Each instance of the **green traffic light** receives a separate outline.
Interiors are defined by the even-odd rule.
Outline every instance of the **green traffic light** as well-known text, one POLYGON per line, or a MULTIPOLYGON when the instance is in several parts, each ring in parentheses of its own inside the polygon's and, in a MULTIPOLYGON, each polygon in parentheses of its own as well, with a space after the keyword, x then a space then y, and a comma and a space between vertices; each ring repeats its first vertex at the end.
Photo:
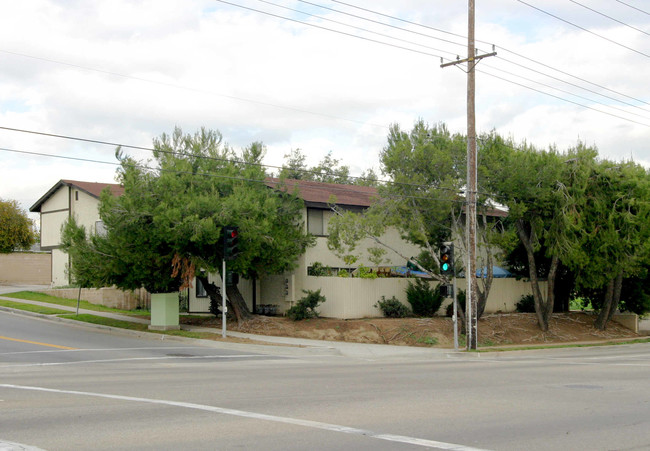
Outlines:
POLYGON ((449 263, 443 263, 442 267, 442 271, 444 272, 448 271, 450 267, 449 263))

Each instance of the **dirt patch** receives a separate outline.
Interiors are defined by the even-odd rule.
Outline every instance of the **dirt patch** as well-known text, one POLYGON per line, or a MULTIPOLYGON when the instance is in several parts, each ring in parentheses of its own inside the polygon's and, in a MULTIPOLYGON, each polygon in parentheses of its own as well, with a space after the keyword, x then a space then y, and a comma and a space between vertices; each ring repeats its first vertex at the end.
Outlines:
MULTIPOLYGON (((264 335, 294 337, 321 340, 415 346, 453 347, 453 321, 445 317, 423 318, 374 318, 351 320, 343 320, 327 318, 318 318, 295 322, 285 317, 256 316, 240 325, 234 322, 228 324, 228 330, 264 335)), ((595 316, 581 312, 553 314, 548 332, 544 333, 539 329, 535 314, 516 313, 487 315, 479 320, 478 328, 479 346, 530 345, 602 341, 626 338, 638 338, 637 334, 613 321, 608 326, 607 331, 599 331, 593 327, 595 316)), ((204 317, 181 317, 181 323, 212 327, 221 327, 220 319, 210 316, 204 317)))

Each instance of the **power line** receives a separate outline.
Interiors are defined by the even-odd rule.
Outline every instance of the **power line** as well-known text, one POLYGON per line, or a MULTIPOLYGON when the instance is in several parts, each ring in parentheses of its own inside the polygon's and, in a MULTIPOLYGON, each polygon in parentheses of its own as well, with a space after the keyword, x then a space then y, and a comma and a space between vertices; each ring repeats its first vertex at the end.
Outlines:
POLYGON ((332 2, 344 5, 353 8, 361 10, 384 17, 392 19, 405 23, 418 26, 442 33, 458 37, 466 40, 467 36, 451 32, 433 27, 421 24, 404 19, 394 16, 389 15, 365 8, 341 1, 335 0, 331 0, 332 2))
MULTIPOLYGON (((635 101, 643 104, 650 105, 650 103, 617 91, 607 87, 590 81, 542 62, 538 61, 501 45, 497 45, 501 51, 505 51, 521 58, 575 79, 607 91, 635 101)), ((333 2, 354 8, 404 23, 421 27, 427 29, 461 38, 466 40, 467 36, 451 32, 419 23, 358 6, 338 0, 330 0, 333 2)), ((485 41, 477 40, 477 42, 488 45, 493 44, 485 41)), ((505 59, 501 56, 496 57, 517 65, 519 64, 505 59)), ((565 81, 558 79, 561 82, 572 84, 565 81)), ((429 36, 434 39, 439 39, 432 36, 429 36)), ((543 74, 552 78, 547 74, 543 74)))
MULTIPOLYGON (((646 119, 650 119, 649 117, 636 113, 631 112, 611 105, 608 105, 586 97, 546 84, 539 81, 524 77, 524 76, 513 74, 498 68, 492 67, 487 64, 483 64, 483 66, 492 69, 497 70, 506 74, 514 76, 522 79, 526 81, 538 84, 547 88, 556 90, 568 95, 576 97, 585 100, 628 114, 646 119)), ((547 94, 547 93, 539 91, 540 93, 547 94)), ((567 100, 568 99, 560 98, 563 100, 567 100)), ((644 111, 648 111, 649 110, 641 109, 644 111)), ((609 113, 603 112, 605 114, 609 113)))
MULTIPOLYGON (((268 177, 263 180, 232 176, 212 173, 183 171, 161 168, 156 168, 140 164, 134 164, 121 162, 119 163, 93 159, 49 154, 45 153, 12 149, 0 147, 0 151, 29 155, 46 157, 69 160, 98 164, 117 166, 123 166, 146 170, 183 175, 212 177, 238 181, 257 183, 268 185, 283 186, 285 181, 281 179, 275 180, 269 179, 268 177)), ((437 198, 429 196, 417 196, 391 193, 388 197, 404 199, 427 200, 456 203, 464 203, 463 200, 444 198, 437 198)), ((330 183, 328 188, 332 191, 337 191, 343 193, 353 192, 358 193, 354 185, 339 185, 330 183)), ((419 186, 423 188, 431 188, 424 185, 419 186)), ((443 190, 445 188, 433 188, 443 190)))
POLYGON ((650 127, 650 124, 644 123, 620 116, 597 109, 565 98, 548 93, 526 85, 522 84, 482 70, 476 69, 477 71, 498 79, 511 83, 516 85, 563 101, 594 111, 614 117, 620 119, 640 125, 647 127, 650 127))
MULTIPOLYGON (((291 21, 325 30, 343 34, 352 37, 370 41, 373 42, 387 45, 420 53, 424 53, 412 49, 408 49, 401 46, 397 46, 379 41, 374 40, 328 28, 293 19, 241 5, 236 4, 223 0, 215 0, 217 1, 244 9, 256 12, 274 17, 291 21)), ((526 87, 535 91, 541 94, 546 95, 583 107, 615 117, 619 119, 636 123, 642 125, 647 125, 621 116, 615 115, 590 107, 581 104, 555 95, 550 94, 544 91, 528 87, 520 83, 517 83, 502 77, 497 77, 504 81, 509 82, 522 87, 526 87)), ((557 88, 551 87, 542 83, 513 74, 507 72, 500 69, 495 69, 506 73, 507 74, 522 78, 527 81, 540 84, 540 85, 584 99, 584 97, 557 88)), ((258 1, 276 6, 325 20, 330 20, 319 16, 304 12, 272 3, 265 0, 260 0, 258 1)), ((349 14, 340 11, 303 0, 298 0, 304 3, 334 11, 343 13, 344 14, 349 14)), ((621 111, 625 111, 618 108, 607 105, 590 99, 586 99, 607 107, 621 111)), ((534 72, 547 76, 549 76, 533 69, 522 66, 515 62, 509 62, 512 64, 518 65, 534 72)), ((379 23, 383 25, 391 25, 366 19, 372 22, 379 23)), ((644 117, 634 113, 626 112, 628 114, 644 117)), ((572 85, 582 89, 589 90, 576 85, 572 85)), ((573 84, 557 79, 560 81, 571 85, 573 84)), ((609 97, 611 100, 620 101, 620 100, 609 97)), ((362 30, 374 33, 374 32, 361 28, 362 30)), ((367 11, 371 11, 364 8, 358 8, 367 11)), ((360 16, 352 15, 354 17, 360 18, 360 16)), ((638 108, 640 108, 634 105, 629 105, 638 108)), ((393 28, 402 29, 399 27, 395 27, 393 28)), ((433 38, 431 35, 427 37, 433 38)), ((350 4, 344 3, 342 3, 348 5, 350 4)), ((352 27, 358 29, 358 27, 352 27)), ((596 93, 598 95, 602 94, 596 93)))
MULTIPOLYGON (((596 91, 562 79, 558 77, 545 73, 508 59, 500 55, 497 55, 497 59, 502 60, 513 65, 517 66, 552 79, 568 85, 597 95, 640 110, 646 112, 650 112, 650 110, 647 109, 634 104, 596 91)), ((630 97, 612 90, 600 85, 595 84, 586 80, 543 64, 532 60, 531 61, 545 66, 551 69, 598 87, 617 94, 630 98, 630 97)), ((639 102, 650 105, 650 103, 637 99, 631 98, 639 102)), ((507 49, 499 48, 502 50, 508 51, 507 49)), ((522 55, 517 55, 523 58, 526 58, 522 55)), ((515 53, 510 51, 509 51, 511 53, 515 53)))
POLYGON ((578 2, 575 0, 568 0, 571 2, 586 9, 620 24, 630 28, 647 35, 650 36, 650 33, 640 29, 621 21, 601 12, 594 9, 590 7, 578 2))
POLYGON ((314 3, 304 0, 297 0, 304 3, 324 9, 341 14, 356 18, 365 21, 396 29, 405 32, 410 33, 429 38, 449 43, 463 47, 466 45, 464 43, 460 43, 446 39, 442 38, 436 37, 397 26, 383 22, 378 21, 361 16, 352 14, 347 12, 335 9, 325 6, 314 3))
POLYGON ((327 31, 332 32, 359 39, 384 45, 395 48, 438 58, 443 58, 442 56, 406 47, 388 43, 381 41, 361 36, 356 35, 338 30, 336 30, 310 23, 260 10, 253 8, 229 2, 225 0, 215 0, 215 1, 262 14, 281 19, 327 31))
MULTIPOLYGON (((302 11, 281 5, 265 0, 256 0, 258 1, 273 6, 295 12, 311 17, 317 18, 325 21, 334 23, 357 30, 373 34, 406 43, 436 51, 453 55, 454 53, 421 44, 374 31, 367 29, 355 26, 324 17, 302 11)), ((309 2, 304 2, 316 6, 320 6, 309 2)), ((304 21, 299 23, 305 23, 304 21)), ((451 42, 450 40, 445 42, 451 42)))
POLYGON ((645 14, 650 15, 650 12, 645 11, 639 8, 629 4, 620 0, 615 0, 618 2, 622 4, 645 14))
MULTIPOLYGON (((72 136, 22 129, 0 126, 0 130, 4 130, 29 134, 97 144, 154 152, 175 156, 196 158, 226 163, 254 166, 262 168, 275 169, 282 171, 285 167, 245 161, 237 159, 220 158, 204 155, 196 155, 188 153, 126 144, 72 136)), ((385 185, 389 184, 414 188, 422 188, 429 189, 430 185, 425 185, 387 180, 373 179, 365 177, 353 176, 347 175, 346 179, 359 180, 385 185)), ((291 170, 305 174, 320 176, 331 176, 335 177, 339 175, 332 172, 315 171, 307 169, 296 169, 291 170)), ((457 192, 457 190, 450 188, 439 187, 440 190, 457 192)), ((81 161, 96 161, 75 158, 71 157, 63 157, 61 158, 77 159, 81 161)), ((440 137, 446 140, 450 139, 446 137, 440 137)), ((103 162, 106 164, 118 164, 116 163, 111 163, 103 162)), ((45 155, 54 156, 49 154, 43 154, 45 155)))
POLYGON ((16 56, 33 59, 37 60, 84 70, 142 82, 155 84, 199 93, 208 94, 239 101, 265 106, 318 116, 354 123, 387 129, 389 126, 378 124, 369 123, 362 121, 311 111, 289 106, 276 104, 245 98, 219 93, 212 91, 196 88, 134 76, 122 74, 117 72, 64 62, 48 58, 34 56, 22 53, 4 50, 0 49, 0 52, 16 56))
POLYGON ((589 33, 602 39, 621 47, 646 57, 650 59, 650 55, 637 50, 606 37, 601 35, 581 26, 560 17, 542 9, 528 3, 522 0, 516 0, 519 2, 542 13, 568 24, 574 27, 589 33))

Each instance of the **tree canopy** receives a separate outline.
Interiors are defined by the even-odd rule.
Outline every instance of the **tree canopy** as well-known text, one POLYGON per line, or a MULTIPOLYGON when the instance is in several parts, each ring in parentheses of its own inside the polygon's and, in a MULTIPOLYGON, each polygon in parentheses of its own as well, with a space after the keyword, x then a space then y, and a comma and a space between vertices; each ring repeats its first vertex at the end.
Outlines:
MULTIPOLYGON (((213 300, 220 299, 216 286, 208 281, 207 273, 220 272, 223 255, 222 231, 225 226, 239 227, 240 255, 228 264, 228 269, 249 278, 281 273, 294 267, 297 258, 313 240, 304 231, 302 220, 302 201, 279 186, 269 187, 261 161, 265 151, 262 143, 254 143, 238 154, 225 143, 220 132, 203 129, 190 136, 177 127, 171 135, 164 134, 154 142, 153 166, 139 162, 116 151, 122 163, 117 175, 125 193, 117 198, 105 190, 100 199, 100 215, 106 230, 106 235, 91 234, 89 238, 72 220, 65 226, 64 247, 72 255, 72 276, 94 286, 110 284, 129 289, 142 286, 153 292, 170 291, 188 283, 196 274, 213 300)), ((249 313, 237 287, 228 287, 228 299, 238 319, 249 313)))
POLYGON ((18 249, 27 249, 34 244, 36 237, 33 223, 24 210, 19 207, 18 203, 14 200, 6 200, 0 199, 0 253, 10 253, 18 249))
MULTIPOLYGON (((443 242, 454 240, 457 244, 455 260, 459 274, 462 270, 462 257, 465 253, 464 237, 464 200, 463 193, 466 176, 466 138, 460 134, 451 134, 444 124, 430 126, 420 119, 409 132, 394 124, 389 131, 386 145, 380 153, 382 175, 388 180, 378 186, 379 196, 370 208, 361 215, 355 213, 340 211, 338 216, 330 221, 329 246, 343 257, 357 254, 357 244, 362 237, 374 237, 379 245, 370 249, 380 258, 386 245, 378 239, 387 228, 392 227, 400 231, 402 238, 420 247, 423 251, 419 256, 403 256, 437 280, 445 283, 449 282, 448 278, 440 274, 439 249, 443 242)), ((478 294, 479 316, 484 310, 492 279, 492 258, 491 233, 494 229, 495 223, 487 218, 486 212, 489 207, 489 198, 483 196, 478 199, 482 223, 481 238, 483 265, 488 267, 488 274, 475 289, 478 294)))

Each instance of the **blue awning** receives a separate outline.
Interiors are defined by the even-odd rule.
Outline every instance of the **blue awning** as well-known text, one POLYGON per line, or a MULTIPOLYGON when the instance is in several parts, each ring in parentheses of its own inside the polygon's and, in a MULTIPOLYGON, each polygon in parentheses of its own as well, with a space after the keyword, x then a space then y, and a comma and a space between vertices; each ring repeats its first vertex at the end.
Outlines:
MULTIPOLYGON (((497 266, 493 266, 493 278, 504 278, 513 277, 512 273, 505 269, 497 266)), ((488 273, 487 267, 483 267, 476 271, 476 277, 481 278, 486 278, 488 273)))

